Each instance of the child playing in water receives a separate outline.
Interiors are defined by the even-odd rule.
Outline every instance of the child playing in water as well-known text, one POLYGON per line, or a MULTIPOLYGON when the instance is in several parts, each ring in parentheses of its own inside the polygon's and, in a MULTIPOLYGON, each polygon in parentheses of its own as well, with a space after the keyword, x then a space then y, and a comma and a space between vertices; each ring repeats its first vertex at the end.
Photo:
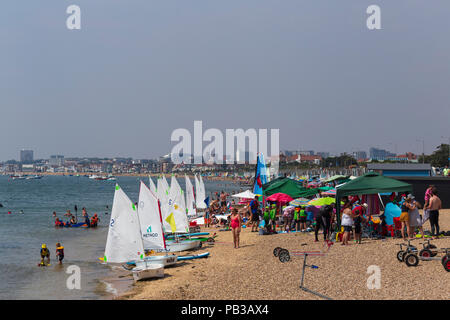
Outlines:
POLYGON ((59 262, 59 264, 62 264, 62 260, 64 259, 64 248, 59 242, 57 243, 56 244, 56 257, 58 258, 59 262))
POLYGON ((47 266, 49 263, 50 265, 50 252, 47 247, 46 244, 42 244, 40 252, 41 257, 41 261, 40 265, 46 265, 44 262, 45 257, 47 260, 47 266))

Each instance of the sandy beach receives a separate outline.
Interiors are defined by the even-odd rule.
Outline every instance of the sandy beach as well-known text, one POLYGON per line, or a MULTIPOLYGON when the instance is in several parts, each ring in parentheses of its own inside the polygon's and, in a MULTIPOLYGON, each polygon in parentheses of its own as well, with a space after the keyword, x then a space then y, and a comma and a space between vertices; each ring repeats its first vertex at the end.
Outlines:
MULTIPOLYGON (((320 298, 299 288, 303 257, 293 256, 290 262, 282 263, 273 255, 273 249, 278 246, 293 251, 313 251, 323 249, 323 241, 315 243, 313 233, 296 233, 261 236, 244 227, 241 233, 241 248, 233 249, 231 232, 218 232, 217 243, 203 248, 197 252, 210 251, 210 258, 189 261, 165 270, 165 278, 139 283, 133 286, 132 290, 120 296, 120 299, 198 299, 212 300, 219 299, 231 300, 250 299, 299 300, 320 298)), ((307 268, 304 285, 308 288, 334 299, 450 299, 450 274, 445 271, 440 261, 420 261, 418 267, 409 267, 395 259, 399 248, 398 243, 403 243, 402 239, 388 239, 384 241, 363 239, 363 243, 344 246, 337 243, 332 246, 325 257, 308 257, 308 263, 319 266, 319 270, 307 268), (381 271, 381 289, 367 289, 368 276, 367 268, 372 265, 379 266, 381 271)), ((440 230, 450 230, 450 209, 440 212, 440 230)), ((432 241, 438 248, 450 246, 450 236, 432 241)), ((421 248, 420 240, 414 240, 413 244, 421 248)), ((425 230, 429 229, 429 222, 425 222, 425 230)))

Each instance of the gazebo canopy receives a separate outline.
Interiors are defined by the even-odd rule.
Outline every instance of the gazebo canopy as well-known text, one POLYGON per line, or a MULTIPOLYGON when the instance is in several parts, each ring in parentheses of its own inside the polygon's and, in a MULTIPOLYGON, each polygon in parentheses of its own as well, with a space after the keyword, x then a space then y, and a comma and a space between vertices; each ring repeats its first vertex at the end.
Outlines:
POLYGON ((398 180, 383 176, 374 172, 369 172, 336 188, 336 212, 338 216, 338 224, 340 227, 340 199, 345 196, 350 196, 376 194, 382 193, 403 192, 412 192, 412 185, 398 180))
POLYGON ((336 187, 336 198, 342 198, 343 196, 356 195, 362 195, 383 193, 390 192, 405 192, 407 191, 412 192, 412 185, 404 182, 383 176, 373 172, 369 172, 364 175, 350 181, 341 186, 336 187))
POLYGON ((297 198, 302 197, 307 189, 302 186, 304 185, 300 182, 292 179, 286 178, 278 178, 262 186, 264 196, 269 196, 276 193, 283 193, 288 195, 293 198, 297 198))

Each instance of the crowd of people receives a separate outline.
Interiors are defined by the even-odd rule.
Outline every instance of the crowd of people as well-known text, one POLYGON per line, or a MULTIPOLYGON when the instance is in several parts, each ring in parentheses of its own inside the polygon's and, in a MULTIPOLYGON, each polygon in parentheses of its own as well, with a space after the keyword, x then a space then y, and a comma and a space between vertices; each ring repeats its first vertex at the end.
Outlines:
POLYGON ((75 215, 69 210, 68 209, 64 215, 68 220, 65 222, 61 220, 63 219, 58 218, 56 213, 54 210, 53 215, 54 220, 55 218, 55 227, 69 227, 76 226, 81 222, 84 226, 89 228, 93 228, 97 227, 100 220, 97 213, 93 213, 95 214, 90 218, 85 207, 82 208, 82 221, 80 221, 79 223, 77 213, 78 209, 76 205, 75 205, 74 209, 75 211, 75 215))
MULTIPOLYGON (((372 231, 383 237, 388 235, 384 212, 375 217, 368 212, 368 204, 363 202, 358 196, 352 197, 343 197, 340 214, 340 223, 341 229, 336 232, 338 223, 335 204, 325 205, 315 212, 308 206, 281 205, 274 202, 268 202, 264 208, 257 196, 241 208, 237 209, 234 201, 226 202, 229 194, 222 191, 210 205, 206 212, 206 218, 205 223, 207 227, 214 226, 230 228, 232 230, 235 247, 239 247, 239 233, 242 227, 251 227, 251 232, 258 232, 262 234, 271 234, 281 232, 315 232, 315 241, 319 241, 318 236, 321 229, 324 240, 328 241, 335 237, 344 245, 348 245, 352 238, 357 245, 362 242, 363 230, 367 230, 371 225, 372 231), (227 212, 232 212, 227 218, 222 217, 227 212), (222 216, 218 220, 216 216, 222 216)), ((391 201, 400 205, 402 213, 399 218, 401 225, 400 231, 403 238, 425 237, 426 233, 435 238, 440 236, 439 219, 439 211, 442 207, 437 188, 432 185, 426 190, 423 207, 412 194, 404 195, 397 195, 401 200, 395 201, 395 194, 391 195, 391 201), (431 232, 425 232, 423 226, 429 220, 431 232), (418 210, 423 208, 423 216, 418 210)))

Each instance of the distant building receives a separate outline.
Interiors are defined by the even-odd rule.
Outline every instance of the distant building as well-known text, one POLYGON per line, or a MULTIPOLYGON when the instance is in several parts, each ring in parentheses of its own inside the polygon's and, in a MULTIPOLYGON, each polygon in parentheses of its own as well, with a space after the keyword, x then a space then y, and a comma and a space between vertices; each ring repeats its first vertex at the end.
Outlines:
POLYGON ((51 155, 49 161, 49 165, 54 166, 60 166, 64 165, 64 156, 62 155, 51 155))
POLYGON ((422 176, 424 177, 431 176, 431 171, 432 169, 430 164, 405 163, 369 163, 367 166, 368 171, 372 171, 377 172, 385 176, 397 176, 395 177, 404 176, 422 176))
POLYGON ((32 163, 34 159, 34 155, 33 150, 28 150, 22 149, 20 152, 20 162, 25 163, 32 163))
POLYGON ((22 172, 33 172, 34 170, 34 165, 32 164, 22 164, 21 169, 22 172))
POLYGON ((361 160, 367 159, 367 153, 364 151, 355 151, 357 152, 353 152, 353 156, 356 160, 360 161, 361 160))
POLYGON ((317 155, 322 157, 323 159, 328 158, 330 157, 330 153, 328 152, 317 152, 317 155))
POLYGON ((299 158, 298 162, 303 163, 309 163, 319 165, 322 159, 322 157, 318 155, 300 155, 299 158))
POLYGON ((385 160, 396 156, 395 154, 383 149, 379 149, 371 147, 369 151, 370 157, 373 160, 385 160))
POLYGON ((407 154, 401 155, 397 155, 393 157, 388 158, 387 160, 398 161, 419 162, 418 161, 418 156, 410 152, 405 153, 407 154))

